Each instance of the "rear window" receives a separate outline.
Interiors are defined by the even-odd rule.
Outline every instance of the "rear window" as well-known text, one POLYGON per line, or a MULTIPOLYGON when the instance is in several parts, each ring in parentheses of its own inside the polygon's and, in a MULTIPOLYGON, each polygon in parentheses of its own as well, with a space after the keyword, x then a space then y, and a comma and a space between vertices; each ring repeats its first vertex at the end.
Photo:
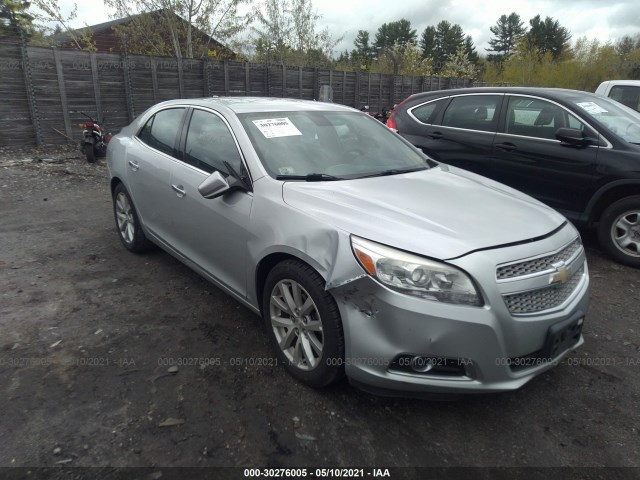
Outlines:
POLYGON ((444 126, 483 131, 490 131, 492 132, 496 130, 496 114, 498 105, 502 96, 496 95, 466 95, 464 96, 454 97, 444 113, 442 124, 444 126))

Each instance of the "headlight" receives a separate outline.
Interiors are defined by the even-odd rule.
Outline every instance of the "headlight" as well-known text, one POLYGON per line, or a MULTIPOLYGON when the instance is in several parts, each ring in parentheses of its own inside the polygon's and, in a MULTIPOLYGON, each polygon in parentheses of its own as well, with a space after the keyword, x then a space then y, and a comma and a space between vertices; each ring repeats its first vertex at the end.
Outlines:
POLYGON ((394 249, 368 240, 352 236, 351 243, 355 256, 364 269, 373 277, 389 288, 406 294, 420 297, 425 299, 449 303, 479 306, 484 305, 482 300, 469 276, 461 270, 453 266, 394 249))

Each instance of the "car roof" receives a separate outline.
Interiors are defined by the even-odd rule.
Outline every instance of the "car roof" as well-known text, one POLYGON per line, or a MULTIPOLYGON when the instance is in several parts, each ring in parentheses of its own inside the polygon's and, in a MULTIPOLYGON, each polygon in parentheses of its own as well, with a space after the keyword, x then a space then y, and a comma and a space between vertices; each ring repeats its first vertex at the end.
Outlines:
POLYGON ((591 93, 583 91, 558 88, 526 87, 475 87, 471 88, 464 88, 443 90, 418 93, 409 98, 419 98, 431 96, 449 96, 462 94, 479 93, 514 93, 532 95, 558 100, 565 100, 575 96, 595 95, 591 93))
POLYGON ((163 102, 161 106, 180 105, 188 105, 208 107, 225 107, 237 114, 240 113, 290 111, 358 111, 353 108, 337 104, 324 102, 296 99, 291 99, 271 97, 247 97, 243 96, 233 97, 212 96, 214 97, 209 97, 186 99, 179 99, 163 102))

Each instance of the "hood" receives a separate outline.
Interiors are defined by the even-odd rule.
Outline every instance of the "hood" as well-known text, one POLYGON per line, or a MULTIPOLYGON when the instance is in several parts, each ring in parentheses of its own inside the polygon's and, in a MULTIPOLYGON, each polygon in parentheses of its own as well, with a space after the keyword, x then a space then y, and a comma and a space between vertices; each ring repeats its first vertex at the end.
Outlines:
POLYGON ((471 251, 530 239, 548 234, 565 222, 564 217, 548 207, 526 195, 489 179, 457 168, 442 165, 428 170, 398 175, 329 182, 284 182, 283 187, 283 199, 287 204, 349 233, 396 248, 430 257, 444 260, 461 256, 471 251))

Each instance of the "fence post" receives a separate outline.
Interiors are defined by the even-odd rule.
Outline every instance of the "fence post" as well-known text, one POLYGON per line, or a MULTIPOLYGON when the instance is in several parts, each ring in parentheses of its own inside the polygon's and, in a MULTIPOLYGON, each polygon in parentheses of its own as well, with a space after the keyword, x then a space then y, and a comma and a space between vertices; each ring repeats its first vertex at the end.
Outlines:
POLYGON ((395 95, 396 75, 392 73, 391 78, 390 97, 390 103, 392 109, 395 102, 395 95))
POLYGON ((313 98, 316 99, 316 96, 319 96, 319 72, 318 67, 314 67, 314 73, 313 90, 314 88, 313 94, 313 98))
POLYGON ((90 52, 90 56, 92 75, 92 79, 94 92, 94 96, 96 105, 97 118, 104 122, 101 100, 101 95, 99 81, 99 71, 97 61, 97 57, 95 52, 90 52))
POLYGON ((303 84, 303 72, 302 67, 299 67, 299 77, 298 82, 299 98, 302 98, 303 84))
POLYGON ((286 65, 282 64, 282 97, 285 98, 287 97, 287 70, 286 65))
POLYGON ((360 86, 361 78, 359 70, 355 70, 354 89, 354 108, 355 108, 359 109, 360 101, 360 86))
POLYGON ((123 54, 122 55, 123 72, 126 102, 127 106, 128 118, 129 122, 132 122, 136 115, 135 114, 134 99, 133 101, 131 78, 129 69, 127 47, 126 37, 125 37, 123 54))
POLYGON ((245 95, 248 96, 251 94, 250 70, 250 66, 249 62, 245 62, 245 95))
POLYGON ((22 28, 20 27, 21 48, 22 66, 28 102, 36 144, 38 146, 42 144, 42 135, 40 127, 37 104, 28 54, 26 40, 22 28))
POLYGON ((184 81, 183 74, 184 76, 183 67, 183 59, 178 57, 177 61, 178 79, 179 86, 179 92, 180 98, 184 98, 185 97, 184 88, 184 81))
POLYGON ((268 63, 269 62, 265 62, 264 86, 264 88, 265 96, 269 97, 271 96, 270 71, 270 67, 268 63))
MULTIPOLYGON (((58 49, 52 47, 53 54, 56 70, 61 103, 66 135, 71 138, 72 134, 71 125, 69 115, 69 109, 67 100, 63 69, 58 49)), ((100 120, 100 115, 97 116, 100 120)))
POLYGON ((152 88, 154 103, 158 103, 158 88, 157 67, 157 63, 155 57, 150 57, 150 67, 152 82, 152 88))
POLYGON ((371 104, 370 100, 371 92, 371 74, 372 73, 368 72, 367 93, 367 105, 369 105, 369 109, 371 110, 371 104))
POLYGON ((383 82, 382 80, 383 78, 382 73, 378 73, 379 83, 379 97, 378 95, 379 110, 382 112, 384 109, 383 94, 383 90, 382 86, 383 82))
POLYGON ((346 96, 345 98, 346 92, 346 71, 347 70, 343 71, 342 88, 342 105, 346 105, 346 96))
POLYGON ((224 75, 224 87, 225 95, 228 96, 229 94, 230 89, 229 84, 229 72, 228 61, 224 59, 223 63, 224 75))

